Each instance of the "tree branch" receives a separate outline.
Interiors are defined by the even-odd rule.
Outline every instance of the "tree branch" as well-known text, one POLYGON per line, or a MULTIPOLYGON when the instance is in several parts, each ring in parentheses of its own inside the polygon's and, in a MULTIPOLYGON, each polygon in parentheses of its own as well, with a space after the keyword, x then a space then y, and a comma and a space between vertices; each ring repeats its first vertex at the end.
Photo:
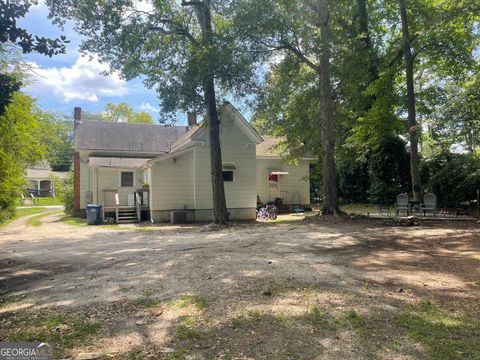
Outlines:
POLYGON ((317 72, 320 70, 320 66, 316 64, 309 59, 303 54, 301 50, 300 50, 296 47, 291 45, 291 44, 285 42, 281 42, 281 44, 280 48, 282 48, 291 52, 295 55, 304 63, 312 69, 317 72))
POLYGON ((198 44, 196 40, 193 36, 193 35, 188 32, 188 30, 181 26, 177 26, 174 28, 170 30, 168 30, 162 27, 156 26, 152 26, 151 25, 150 30, 159 32, 160 33, 164 35, 181 35, 186 37, 193 45, 197 45, 198 44))
POLYGON ((198 6, 207 7, 207 5, 201 1, 197 0, 185 1, 187 0, 182 0, 181 6, 198 6))

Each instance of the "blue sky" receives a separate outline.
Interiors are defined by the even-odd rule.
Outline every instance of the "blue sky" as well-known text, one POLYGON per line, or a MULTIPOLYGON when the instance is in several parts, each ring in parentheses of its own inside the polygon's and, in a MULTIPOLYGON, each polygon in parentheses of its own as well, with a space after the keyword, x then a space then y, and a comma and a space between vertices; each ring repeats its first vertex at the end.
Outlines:
MULTIPOLYGON (((50 57, 38 54, 25 54, 26 61, 32 63, 35 75, 35 81, 25 90, 37 99, 40 106, 46 110, 68 114, 73 113, 73 107, 78 106, 89 112, 98 112, 103 110, 106 103, 111 102, 115 103, 127 102, 137 111, 149 111, 156 120, 161 116, 158 111, 159 101, 154 91, 146 88, 139 78, 128 82, 123 80, 117 75, 102 76, 101 72, 107 69, 106 65, 80 56, 79 49, 81 38, 73 29, 73 23, 67 23, 63 31, 48 20, 48 10, 46 5, 32 6, 26 17, 18 22, 18 25, 25 28, 30 32, 36 35, 56 38, 63 34, 70 40, 65 54, 50 57)), ((178 124, 186 123, 184 114, 179 114, 178 124)))

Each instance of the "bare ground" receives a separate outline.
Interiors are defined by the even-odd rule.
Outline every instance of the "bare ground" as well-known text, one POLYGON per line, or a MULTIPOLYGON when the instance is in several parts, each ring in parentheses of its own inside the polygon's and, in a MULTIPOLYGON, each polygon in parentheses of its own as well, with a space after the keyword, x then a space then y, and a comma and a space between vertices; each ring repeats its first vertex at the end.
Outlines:
POLYGON ((60 214, 44 217, 41 227, 29 227, 23 218, 0 230, 0 340, 39 340, 52 342, 59 356, 75 358, 81 352, 102 358, 127 359, 161 358, 176 359, 365 359, 480 358, 480 229, 474 222, 441 222, 423 223, 418 227, 386 227, 374 220, 294 222, 279 224, 246 223, 206 233, 201 226, 164 226, 155 231, 120 231, 112 227, 71 226, 59 222, 60 214))

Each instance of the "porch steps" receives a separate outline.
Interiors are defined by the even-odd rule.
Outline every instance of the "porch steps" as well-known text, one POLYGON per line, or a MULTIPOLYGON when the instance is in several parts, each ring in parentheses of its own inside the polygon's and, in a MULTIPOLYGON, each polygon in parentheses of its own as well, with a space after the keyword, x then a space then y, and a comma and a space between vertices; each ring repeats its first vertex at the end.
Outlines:
POLYGON ((137 211, 135 207, 119 207, 118 212, 118 216, 117 223, 119 224, 134 223, 138 223, 140 220, 137 215, 137 211))

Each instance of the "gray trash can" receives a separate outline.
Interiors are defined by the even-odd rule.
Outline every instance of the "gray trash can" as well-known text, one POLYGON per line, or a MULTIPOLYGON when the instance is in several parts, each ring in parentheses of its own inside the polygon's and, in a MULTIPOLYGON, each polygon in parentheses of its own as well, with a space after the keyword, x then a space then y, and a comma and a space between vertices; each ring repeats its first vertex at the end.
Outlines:
POLYGON ((98 225, 102 223, 102 219, 101 212, 102 207, 101 205, 91 204, 87 204, 86 208, 87 216, 87 221, 88 225, 98 225))

